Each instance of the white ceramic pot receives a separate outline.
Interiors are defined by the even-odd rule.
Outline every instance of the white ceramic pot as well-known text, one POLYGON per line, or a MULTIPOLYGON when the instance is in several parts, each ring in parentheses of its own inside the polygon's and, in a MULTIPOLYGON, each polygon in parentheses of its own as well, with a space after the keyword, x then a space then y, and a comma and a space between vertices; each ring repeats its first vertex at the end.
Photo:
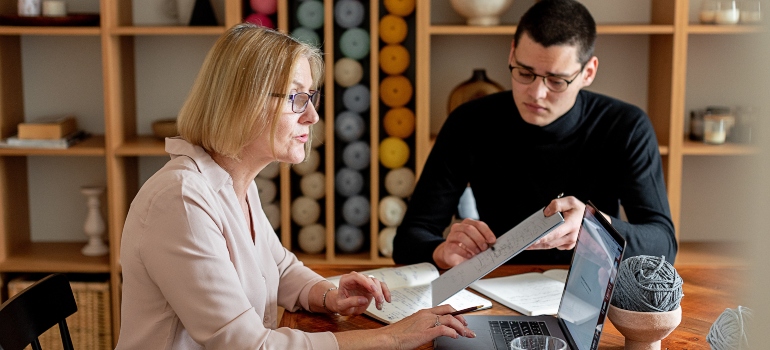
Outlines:
POLYGON ((509 8, 514 0, 451 0, 451 5, 456 12, 466 18, 468 25, 477 26, 492 26, 500 24, 499 16, 509 8))

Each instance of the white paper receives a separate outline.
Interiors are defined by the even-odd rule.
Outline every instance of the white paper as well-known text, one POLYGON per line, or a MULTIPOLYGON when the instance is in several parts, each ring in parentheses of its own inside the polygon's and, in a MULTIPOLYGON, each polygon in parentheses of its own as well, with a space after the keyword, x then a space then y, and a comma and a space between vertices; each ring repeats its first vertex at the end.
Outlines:
POLYGON ((547 274, 534 272, 495 278, 481 279, 471 284, 471 288, 516 311, 528 316, 543 315, 555 315, 558 311, 560 302, 565 285, 563 281, 557 280, 562 276, 566 276, 567 269, 553 269, 547 274))

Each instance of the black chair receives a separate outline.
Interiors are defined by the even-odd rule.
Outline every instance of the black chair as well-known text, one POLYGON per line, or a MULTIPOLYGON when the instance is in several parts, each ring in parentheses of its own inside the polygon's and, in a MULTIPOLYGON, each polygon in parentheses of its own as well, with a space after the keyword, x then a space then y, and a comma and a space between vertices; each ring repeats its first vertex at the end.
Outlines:
POLYGON ((38 337, 53 326, 58 324, 62 339, 62 343, 65 350, 74 350, 65 319, 77 311, 77 307, 71 287, 65 275, 57 273, 48 276, 36 282, 0 305, 0 350, 21 350, 31 344, 34 350, 42 350, 38 337))

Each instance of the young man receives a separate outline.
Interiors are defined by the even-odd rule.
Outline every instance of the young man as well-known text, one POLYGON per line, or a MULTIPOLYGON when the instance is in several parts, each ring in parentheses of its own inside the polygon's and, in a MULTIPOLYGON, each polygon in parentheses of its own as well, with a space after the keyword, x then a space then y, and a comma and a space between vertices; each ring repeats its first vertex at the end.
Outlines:
POLYGON ((466 103, 453 111, 441 129, 411 198, 403 221, 395 236, 393 257, 396 263, 405 264, 429 261, 441 268, 450 268, 487 249, 502 234, 545 205, 545 215, 563 212, 565 223, 514 259, 514 263, 543 264, 568 264, 576 241, 586 201, 591 200, 627 240, 626 257, 641 255, 663 256, 673 264, 677 248, 666 192, 657 140, 648 117, 641 109, 616 99, 582 90, 591 84, 597 74, 598 60, 593 54, 597 25, 584 5, 572 0, 542 0, 533 5, 521 18, 511 46, 508 60, 511 72, 512 90, 495 94, 466 103), (441 236, 456 210, 459 199, 468 183, 473 191, 481 221, 466 219, 452 226, 446 239, 441 236), (629 222, 620 221, 620 204, 629 222))

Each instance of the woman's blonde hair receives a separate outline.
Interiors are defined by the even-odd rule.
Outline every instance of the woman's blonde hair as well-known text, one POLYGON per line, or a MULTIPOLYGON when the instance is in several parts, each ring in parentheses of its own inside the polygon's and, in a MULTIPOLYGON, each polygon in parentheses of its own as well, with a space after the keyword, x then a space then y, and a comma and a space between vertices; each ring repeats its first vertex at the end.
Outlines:
MULTIPOLYGON (((310 63, 313 85, 309 88, 318 90, 323 74, 323 59, 318 49, 274 30, 243 22, 233 27, 220 37, 209 52, 177 119, 180 136, 192 144, 200 146, 209 152, 214 152, 238 160, 240 152, 245 145, 265 133, 268 125, 272 125, 270 132, 271 152, 275 153, 274 146, 277 120, 281 115, 287 99, 271 96, 276 93, 284 94, 289 92, 295 69, 300 58, 306 58, 310 63)), ((306 157, 310 152, 310 141, 306 145, 306 157)))

